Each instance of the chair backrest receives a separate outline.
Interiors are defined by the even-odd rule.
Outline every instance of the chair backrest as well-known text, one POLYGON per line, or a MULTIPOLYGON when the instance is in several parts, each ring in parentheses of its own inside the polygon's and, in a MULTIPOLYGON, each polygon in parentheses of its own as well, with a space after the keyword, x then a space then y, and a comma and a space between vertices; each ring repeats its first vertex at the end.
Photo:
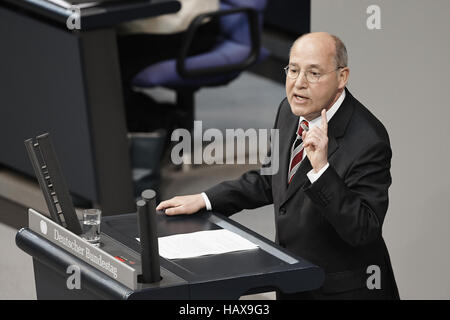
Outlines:
MULTIPOLYGON (((245 14, 241 13, 236 14, 228 15, 221 18, 220 23, 222 33, 226 38, 245 45, 250 45, 251 43, 249 32, 249 28, 245 14)), ((259 17, 260 29, 262 28, 263 12, 267 4, 267 0, 221 0, 220 7, 221 10, 232 9, 242 7, 252 8, 259 12, 259 17)))

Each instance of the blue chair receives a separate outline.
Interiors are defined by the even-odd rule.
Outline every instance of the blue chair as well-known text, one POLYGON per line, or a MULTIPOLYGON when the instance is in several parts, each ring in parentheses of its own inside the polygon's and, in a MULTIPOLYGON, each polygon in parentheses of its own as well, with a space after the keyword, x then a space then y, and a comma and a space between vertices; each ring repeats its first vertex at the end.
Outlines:
POLYGON ((225 85, 238 77, 240 73, 255 63, 264 59, 269 55, 267 49, 261 48, 260 39, 263 13, 267 0, 222 0, 219 11, 199 15, 192 22, 187 31, 186 37, 177 59, 166 60, 149 66, 137 74, 132 81, 133 86, 142 88, 163 87, 175 90, 177 94, 177 106, 181 112, 178 126, 189 130, 193 130, 194 112, 194 96, 196 91, 203 87, 208 87, 225 85), (219 19, 220 33, 217 37, 217 42, 211 51, 193 56, 188 56, 189 48, 196 31, 205 19, 219 19))

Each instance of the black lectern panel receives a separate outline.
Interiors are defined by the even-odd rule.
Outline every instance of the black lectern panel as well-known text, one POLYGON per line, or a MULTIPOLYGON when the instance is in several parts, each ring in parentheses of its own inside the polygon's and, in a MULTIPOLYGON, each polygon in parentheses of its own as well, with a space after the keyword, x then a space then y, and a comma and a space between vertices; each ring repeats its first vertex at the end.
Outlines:
MULTIPOLYGON (((140 284, 136 290, 127 287, 96 269, 32 231, 25 228, 19 231, 16 236, 16 242, 17 246, 32 256, 37 295, 38 299, 130 299, 189 299, 188 284, 182 279, 162 268, 161 273, 162 279, 159 283, 151 284, 140 284), (69 266, 78 266, 81 273, 81 284, 80 289, 68 289, 67 283, 70 274, 66 273, 69 266)), ((114 240, 103 235, 105 249, 113 254, 132 256, 139 265, 138 255, 123 248, 119 249, 114 240)))
MULTIPOLYGON (((245 294, 250 293, 265 292, 269 288, 277 288, 285 292, 309 291, 320 287, 323 280, 323 271, 318 267, 306 261, 299 257, 295 257, 279 246, 228 218, 219 214, 203 212, 195 215, 179 216, 167 216, 161 213, 157 215, 159 237, 177 234, 224 228, 236 233, 251 241, 261 247, 255 250, 242 251, 183 259, 175 259, 171 260, 160 258, 161 267, 181 277, 189 283, 190 299, 236 299, 245 294)), ((139 252, 140 246, 136 238, 138 234, 135 214, 124 215, 105 218, 101 225, 104 233, 121 242, 134 251, 139 252)))
POLYGON ((61 249, 32 231, 25 229, 21 229, 16 236, 16 243, 18 247, 25 251, 33 257, 37 295, 37 299, 86 299, 90 298, 103 299, 125 299, 132 293, 131 289, 127 288, 116 281, 112 281, 107 275, 91 267, 87 264, 66 251, 61 249), (84 290, 68 290, 66 283, 68 275, 66 272, 67 268, 72 265, 77 265, 80 269, 83 278, 82 285, 84 290))
MULTIPOLYGON (((49 229, 52 220, 46 219, 47 227, 43 228, 38 222, 44 216, 34 214, 34 221, 30 220, 30 228, 21 229, 16 236, 16 242, 19 247, 33 257, 37 295, 38 299, 203 299, 236 299, 245 294, 264 292, 278 289, 286 293, 314 290, 322 285, 324 278, 322 269, 300 258, 292 255, 279 246, 229 219, 218 214, 205 212, 194 215, 171 217, 159 214, 157 218, 159 236, 223 228, 238 234, 259 246, 258 249, 184 259, 169 260, 160 257, 160 270, 161 280, 151 283, 136 283, 132 288, 120 283, 109 274, 84 261, 72 251, 74 247, 67 249, 67 242, 63 245, 59 244, 61 237, 55 242, 53 238, 53 229, 49 229), (82 277, 81 289, 69 289, 66 282, 68 278, 67 268, 72 265, 80 266, 82 277)), ((141 271, 140 243, 135 239, 138 235, 136 214, 128 214, 120 216, 105 217, 102 222, 101 249, 98 253, 103 256, 103 260, 118 258, 132 270, 141 271)), ((94 249, 72 234, 79 246, 94 249)), ((53 223, 52 227, 62 228, 53 223)))

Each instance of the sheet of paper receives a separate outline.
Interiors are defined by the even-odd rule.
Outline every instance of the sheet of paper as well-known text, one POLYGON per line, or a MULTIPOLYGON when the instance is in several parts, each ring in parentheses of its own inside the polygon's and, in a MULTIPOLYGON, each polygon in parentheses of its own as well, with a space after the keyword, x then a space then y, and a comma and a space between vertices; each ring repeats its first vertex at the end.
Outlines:
MULTIPOLYGON (((161 237, 158 239, 159 253, 161 256, 167 259, 179 259, 195 257, 206 255, 217 254, 245 250, 250 250, 258 248, 258 246, 239 235, 225 229, 220 229, 218 230, 212 230, 161 237)), ((139 241, 139 237, 135 239, 139 241)))

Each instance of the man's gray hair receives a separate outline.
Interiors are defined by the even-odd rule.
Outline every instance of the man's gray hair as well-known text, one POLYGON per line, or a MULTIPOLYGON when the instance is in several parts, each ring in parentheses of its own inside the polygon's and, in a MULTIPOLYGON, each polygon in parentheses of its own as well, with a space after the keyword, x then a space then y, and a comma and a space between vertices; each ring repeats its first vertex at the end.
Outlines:
POLYGON ((345 45, 340 38, 334 35, 331 35, 335 42, 335 53, 336 51, 335 58, 337 67, 347 67, 348 65, 348 56, 347 51, 345 45))

